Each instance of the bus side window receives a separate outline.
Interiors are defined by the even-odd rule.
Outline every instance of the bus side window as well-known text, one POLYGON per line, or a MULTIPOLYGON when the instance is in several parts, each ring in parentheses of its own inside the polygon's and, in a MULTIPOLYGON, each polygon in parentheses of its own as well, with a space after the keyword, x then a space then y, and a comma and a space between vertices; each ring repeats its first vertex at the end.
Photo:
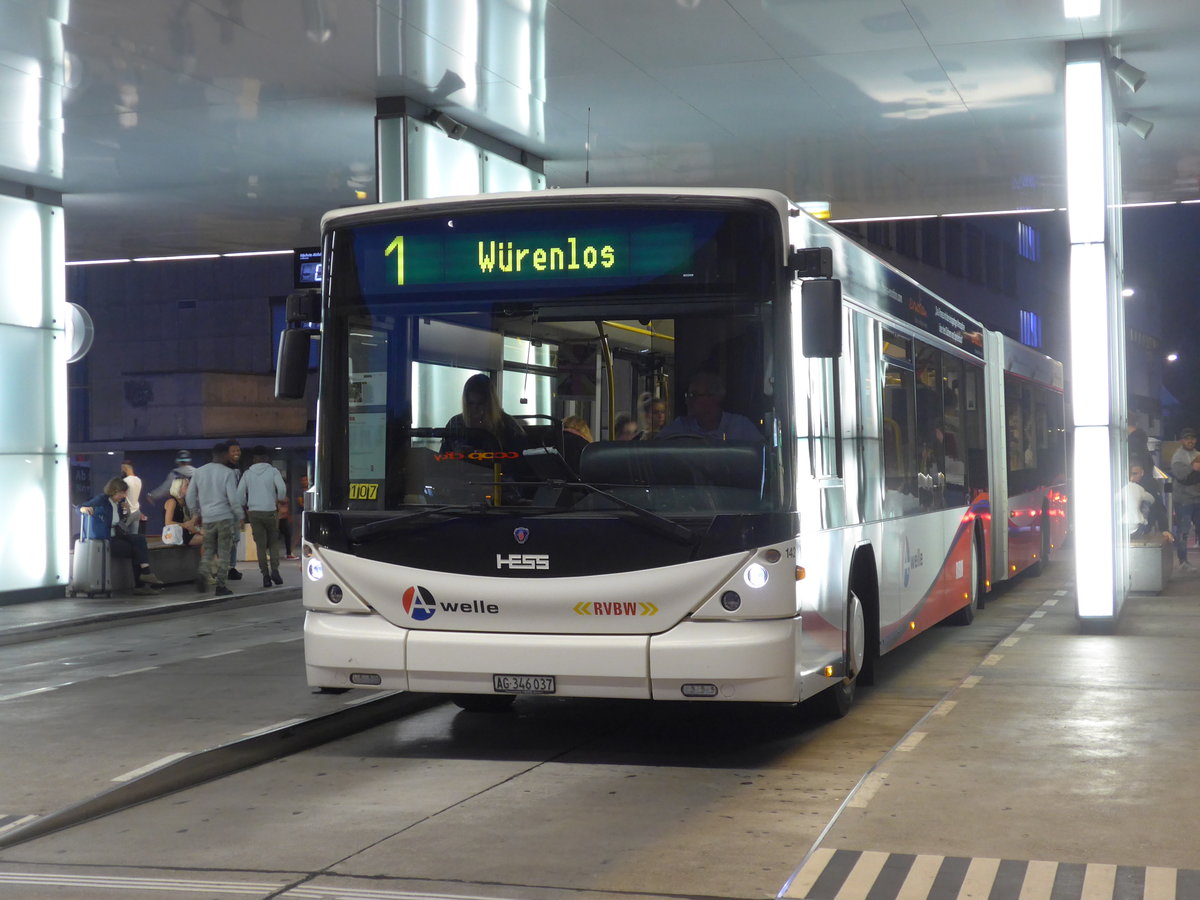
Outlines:
POLYGON ((884 476, 885 490, 883 509, 885 517, 894 517, 916 511, 918 507, 918 477, 915 435, 915 387, 911 353, 912 339, 884 329, 881 366, 883 386, 882 395, 884 476))

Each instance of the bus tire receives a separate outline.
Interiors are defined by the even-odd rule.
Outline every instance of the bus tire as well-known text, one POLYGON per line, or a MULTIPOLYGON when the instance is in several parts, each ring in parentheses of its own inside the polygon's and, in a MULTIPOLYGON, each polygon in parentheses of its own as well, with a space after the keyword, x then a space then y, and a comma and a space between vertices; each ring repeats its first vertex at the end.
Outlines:
POLYGON ((508 694, 456 694, 451 696, 452 702, 464 711, 486 713, 502 713, 511 710, 516 695, 508 694))
POLYGON ((948 624, 955 626, 968 626, 974 621, 977 611, 980 607, 980 600, 981 596, 979 575, 980 568, 975 536, 972 533, 969 554, 971 568, 969 576, 969 601, 961 608, 950 615, 946 620, 948 624))
POLYGON ((862 604, 856 593, 852 589, 849 593, 847 608, 846 638, 843 659, 845 674, 839 682, 822 691, 813 698, 816 709, 824 718, 835 719, 845 717, 853 704, 859 675, 862 671, 867 657, 865 618, 862 604))

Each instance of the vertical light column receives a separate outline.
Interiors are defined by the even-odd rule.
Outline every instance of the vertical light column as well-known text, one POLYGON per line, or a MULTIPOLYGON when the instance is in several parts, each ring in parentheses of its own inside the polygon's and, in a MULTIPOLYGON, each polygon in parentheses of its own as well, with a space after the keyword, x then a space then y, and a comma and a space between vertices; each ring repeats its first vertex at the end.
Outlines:
POLYGON ((48 187, 62 182, 62 21, 66 4, 30 2, 3 19, 6 30, 0 41, 0 62, 0 106, 5 112, 5 125, 0 136, 0 168, 7 176, 0 180, 0 483, 5 484, 5 502, 0 509, 0 603, 62 596, 68 575, 70 506, 68 485, 66 369, 67 353, 63 212, 60 194, 48 187))
POLYGON ((1073 518, 1078 615, 1084 623, 1110 621, 1118 614, 1126 592, 1118 546, 1117 518, 1114 514, 1119 485, 1116 475, 1121 463, 1118 387, 1122 381, 1119 331, 1113 328, 1116 304, 1113 271, 1116 235, 1111 227, 1109 210, 1114 201, 1116 162, 1111 137, 1106 45, 1099 41, 1083 41, 1067 44, 1065 83, 1066 160, 1070 254, 1070 364, 1073 429, 1073 518))

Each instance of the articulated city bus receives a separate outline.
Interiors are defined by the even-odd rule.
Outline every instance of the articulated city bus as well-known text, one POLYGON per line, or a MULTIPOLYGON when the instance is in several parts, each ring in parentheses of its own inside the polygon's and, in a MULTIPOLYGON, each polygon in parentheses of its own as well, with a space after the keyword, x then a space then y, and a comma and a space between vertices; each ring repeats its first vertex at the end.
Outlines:
POLYGON ((991 583, 1041 562, 1066 531, 1061 366, 985 328, 774 192, 757 190, 590 189, 405 202, 334 211, 322 220, 324 282, 319 296, 292 295, 276 378, 280 397, 302 394, 312 334, 321 338, 316 471, 304 522, 305 655, 310 685, 446 693, 466 709, 500 709, 519 695, 793 703, 813 698, 831 714, 844 714, 876 658, 944 619, 967 625, 991 583))

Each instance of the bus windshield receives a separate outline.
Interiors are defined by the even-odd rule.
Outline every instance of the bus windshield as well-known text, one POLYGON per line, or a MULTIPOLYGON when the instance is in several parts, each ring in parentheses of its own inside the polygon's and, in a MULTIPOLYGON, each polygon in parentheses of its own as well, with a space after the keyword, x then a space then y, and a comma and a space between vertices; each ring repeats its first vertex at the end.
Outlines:
POLYGON ((427 506, 500 509, 598 510, 630 505, 665 515, 769 512, 783 507, 771 350, 773 304, 768 301, 668 302, 639 301, 637 313, 616 303, 611 310, 592 309, 587 319, 563 302, 480 302, 476 308, 449 313, 360 300, 333 311, 326 323, 323 398, 344 397, 347 427, 340 434, 324 435, 330 464, 324 508, 397 510, 427 506))

